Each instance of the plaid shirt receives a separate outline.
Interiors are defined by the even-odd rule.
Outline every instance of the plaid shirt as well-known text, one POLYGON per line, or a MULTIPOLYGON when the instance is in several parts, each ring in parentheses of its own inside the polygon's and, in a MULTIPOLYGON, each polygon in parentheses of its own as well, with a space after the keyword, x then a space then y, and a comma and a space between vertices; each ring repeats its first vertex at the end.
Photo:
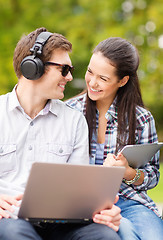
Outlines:
MULTIPOLYGON (((159 174, 159 151, 154 156, 143 168, 141 166, 140 170, 144 172, 144 182, 140 185, 137 186, 132 184, 130 186, 122 182, 119 192, 119 195, 127 199, 131 199, 139 202, 149 208, 153 211, 159 216, 160 216, 159 212, 155 204, 151 198, 147 194, 147 190, 154 188, 158 184, 160 172, 159 174)), ((136 107, 136 116, 137 120, 135 136, 136 144, 141 144, 158 142, 155 125, 155 122, 150 112, 145 109, 141 107, 136 107)), ((107 112, 105 116, 107 120, 107 126, 105 136, 105 140, 103 156, 103 161, 109 153, 115 154, 116 149, 117 129, 117 113, 115 105, 116 98, 110 107, 107 112)), ((86 109, 86 94, 78 96, 67 101, 67 104, 74 107, 80 111, 85 115, 86 109)), ((96 153, 97 141, 94 135, 91 148, 90 164, 95 164, 96 153)), ((98 122, 99 114, 97 110, 96 119, 96 129, 98 129, 98 122)))

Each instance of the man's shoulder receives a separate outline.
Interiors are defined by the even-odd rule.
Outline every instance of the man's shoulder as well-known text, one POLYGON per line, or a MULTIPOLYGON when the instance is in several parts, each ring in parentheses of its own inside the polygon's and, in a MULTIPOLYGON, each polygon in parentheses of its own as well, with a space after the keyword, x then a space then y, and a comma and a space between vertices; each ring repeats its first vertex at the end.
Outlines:
POLYGON ((68 104, 68 103, 61 100, 54 100, 55 107, 56 107, 56 105, 59 110, 60 113, 61 111, 65 113, 66 114, 74 114, 72 113, 76 114, 79 113, 80 114, 78 110, 72 106, 68 104))
POLYGON ((56 108, 55 112, 56 110, 57 115, 60 119, 64 119, 64 123, 69 122, 70 124, 73 123, 75 127, 75 124, 79 122, 79 121, 85 123, 86 125, 86 120, 82 112, 75 108, 67 104, 67 103, 60 100, 56 100, 54 104, 56 105, 54 107, 56 108))
POLYGON ((0 104, 5 104, 3 103, 7 102, 8 99, 10 94, 12 94, 10 92, 5 94, 0 95, 0 104))

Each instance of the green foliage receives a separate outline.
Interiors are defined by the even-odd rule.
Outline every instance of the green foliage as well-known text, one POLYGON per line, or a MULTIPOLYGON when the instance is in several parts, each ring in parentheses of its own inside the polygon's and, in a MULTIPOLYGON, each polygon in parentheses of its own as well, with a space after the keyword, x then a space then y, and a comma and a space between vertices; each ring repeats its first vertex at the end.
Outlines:
MULTIPOLYGON (((1 31, 0 46, 0 95, 11 90, 17 81, 12 65, 13 52, 17 42, 24 33, 28 33, 39 27, 44 26, 50 31, 62 33, 73 43, 73 50, 71 57, 76 70, 74 74, 74 78, 83 79, 94 46, 102 40, 111 36, 119 36, 125 38, 135 44, 139 51, 140 55, 140 61, 139 76, 141 83, 141 87, 145 104, 151 110, 155 117, 159 132, 159 139, 163 141, 163 110, 163 55, 163 49, 158 46, 159 38, 162 34, 163 24, 162 18, 163 12, 162 0, 116 0, 112 1, 104 0, 24 0, 0 0, 0 27, 1 31)), ((74 87, 73 84, 67 86, 66 94, 66 98, 73 96, 81 90, 74 87)))

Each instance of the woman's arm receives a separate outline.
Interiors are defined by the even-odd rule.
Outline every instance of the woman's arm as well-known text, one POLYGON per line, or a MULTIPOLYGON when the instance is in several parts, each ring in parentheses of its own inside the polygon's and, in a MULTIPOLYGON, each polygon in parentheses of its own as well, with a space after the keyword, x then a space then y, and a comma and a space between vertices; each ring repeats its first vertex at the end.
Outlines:
MULTIPOLYGON (((136 190, 146 190, 150 189, 154 187, 158 184, 159 176, 159 152, 157 152, 151 160, 143 167, 139 169, 135 169, 129 166, 127 159, 120 153, 116 156, 113 154, 108 154, 106 159, 105 160, 104 165, 111 166, 124 166, 126 169, 125 173, 124 178, 129 185, 132 184, 133 188, 136 190)), ((151 115, 149 111, 147 116, 147 113, 145 118, 144 116, 143 122, 139 121, 140 124, 137 129, 136 136, 136 143, 139 144, 143 144, 148 143, 157 142, 157 136, 155 127, 155 123, 152 115, 151 115)))

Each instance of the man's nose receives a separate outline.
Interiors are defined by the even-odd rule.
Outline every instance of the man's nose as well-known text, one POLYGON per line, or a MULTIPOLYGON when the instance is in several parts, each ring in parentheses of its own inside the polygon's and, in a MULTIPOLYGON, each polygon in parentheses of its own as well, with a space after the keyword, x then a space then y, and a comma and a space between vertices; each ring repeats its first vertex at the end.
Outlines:
POLYGON ((73 77, 70 71, 69 71, 65 78, 66 78, 67 81, 72 81, 73 79, 73 77))

